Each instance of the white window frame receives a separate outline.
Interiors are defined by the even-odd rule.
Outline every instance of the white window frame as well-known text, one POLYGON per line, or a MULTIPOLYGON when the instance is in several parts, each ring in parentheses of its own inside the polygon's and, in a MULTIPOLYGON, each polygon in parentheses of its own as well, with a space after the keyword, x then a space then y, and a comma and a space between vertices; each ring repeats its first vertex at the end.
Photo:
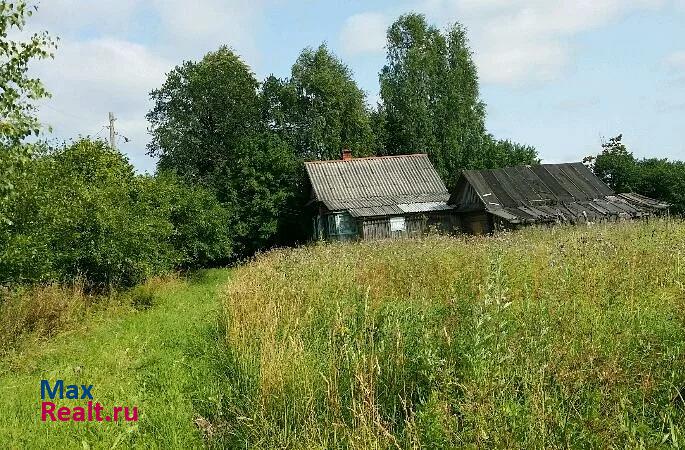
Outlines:
POLYGON ((390 225, 390 232, 402 232, 406 231, 406 222, 404 217, 402 216, 399 216, 395 217, 390 217, 389 221, 390 225))

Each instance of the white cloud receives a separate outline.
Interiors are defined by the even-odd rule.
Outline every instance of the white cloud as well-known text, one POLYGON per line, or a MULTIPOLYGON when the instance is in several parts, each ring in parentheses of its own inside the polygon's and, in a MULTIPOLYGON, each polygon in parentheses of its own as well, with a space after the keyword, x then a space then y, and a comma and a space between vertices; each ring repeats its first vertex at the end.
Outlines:
POLYGON ((667 56, 664 60, 664 65, 668 72, 669 79, 669 83, 673 83, 678 84, 685 83, 685 50, 683 51, 678 51, 674 52, 667 56))
POLYGON ((685 50, 683 51, 679 51, 672 53, 665 58, 665 63, 668 68, 676 71, 685 70, 685 50))
POLYGON ((93 28, 100 32, 115 32, 120 33, 127 29, 133 15, 144 2, 140 0, 103 0, 93 1, 71 0, 50 0, 39 2, 39 8, 34 18, 30 22, 34 28, 44 28, 56 32, 59 36, 66 37, 80 32, 87 28, 93 28))
POLYGON ((378 13, 368 12, 351 16, 346 20, 340 35, 341 47, 346 54, 351 55, 382 52, 384 48, 386 40, 386 32, 389 22, 388 18, 384 14, 378 13))
POLYGON ((52 89, 62 90, 68 85, 85 88, 96 87, 115 96, 126 95, 131 91, 136 91, 160 84, 166 71, 170 68, 171 64, 159 57, 147 47, 128 41, 106 38, 84 41, 62 41, 56 53, 54 61, 48 60, 38 66, 42 78, 52 89))
POLYGON ((256 26, 267 0, 195 0, 191 2, 184 0, 100 0, 96 1, 80 0, 51 0, 40 3, 38 12, 30 22, 32 29, 48 29, 52 34, 68 39, 76 39, 84 35, 115 37, 125 39, 131 29, 144 36, 155 36, 155 42, 150 46, 168 56, 184 58, 198 57, 222 44, 256 55, 254 37, 257 32, 256 26))
POLYGON ((505 84, 518 84, 552 79, 561 75, 570 63, 573 49, 568 40, 581 32, 605 25, 632 11, 659 7, 664 4, 664 0, 580 0, 571 2, 559 0, 424 0, 419 2, 419 10, 426 12, 431 19, 445 24, 458 20, 466 24, 469 28, 481 79, 485 82, 505 84))
POLYGON ((563 68, 568 63, 569 57, 564 47, 557 42, 530 42, 522 41, 517 43, 511 42, 509 46, 490 46, 487 51, 478 52, 473 56, 478 67, 480 77, 484 82, 505 84, 526 81, 549 81, 559 76, 563 68))
MULTIPOLYGON (((517 84, 554 79, 562 74, 572 60, 572 48, 568 39, 581 32, 605 25, 632 11, 663 6, 665 0, 579 0, 570 2, 563 0, 415 0, 412 9, 426 14, 430 21, 445 26, 458 20, 469 28, 469 34, 481 78, 485 83, 517 84)), ((354 54, 380 51, 385 39, 384 32, 394 13, 376 13, 368 12, 352 16, 346 21, 341 34, 342 46, 348 54, 354 54)))
POLYGON ((583 110, 587 110, 595 107, 600 103, 600 99, 597 97, 570 97, 562 100, 556 103, 556 107, 560 110, 566 112, 570 112, 583 110))
POLYGON ((657 113, 678 113, 685 112, 685 102, 681 101, 675 101, 672 99, 660 99, 655 101, 655 105, 657 113))
POLYGON ((246 58, 246 62, 254 64, 258 57, 255 41, 266 0, 156 0, 152 1, 134 0, 45 0, 39 4, 38 13, 29 20, 29 31, 47 29, 51 35, 61 37, 54 60, 41 61, 32 66, 32 71, 42 79, 53 96, 41 104, 41 120, 54 129, 53 138, 66 139, 86 134, 106 136, 108 131, 101 128, 107 123, 108 112, 113 111, 117 117, 116 127, 131 142, 120 141, 120 147, 140 170, 154 170, 154 161, 145 155, 145 147, 149 139, 145 115, 151 107, 149 92, 162 84, 169 69, 185 60, 201 58, 205 53, 223 44, 229 45, 246 58))
POLYGON ((133 152, 132 158, 138 167, 150 168, 152 162, 143 156, 147 140, 145 114, 150 108, 149 92, 163 83, 165 73, 173 66, 171 62, 161 58, 144 46, 126 41, 107 38, 84 41, 62 41, 53 61, 49 60, 36 64, 35 70, 54 97, 42 103, 41 120, 54 128, 55 134, 63 138, 98 133, 103 136, 102 126, 106 124, 108 112, 113 110, 119 119, 117 125, 122 127, 122 133, 130 139, 130 143, 121 146, 122 150, 133 152))
POLYGON ((259 62, 259 54, 256 48, 255 38, 259 32, 259 20, 264 10, 265 0, 196 0, 192 2, 185 0, 155 0, 154 5, 159 16, 166 43, 160 46, 164 53, 180 59, 199 58, 209 51, 214 50, 221 45, 227 45, 234 49, 252 65, 259 62))

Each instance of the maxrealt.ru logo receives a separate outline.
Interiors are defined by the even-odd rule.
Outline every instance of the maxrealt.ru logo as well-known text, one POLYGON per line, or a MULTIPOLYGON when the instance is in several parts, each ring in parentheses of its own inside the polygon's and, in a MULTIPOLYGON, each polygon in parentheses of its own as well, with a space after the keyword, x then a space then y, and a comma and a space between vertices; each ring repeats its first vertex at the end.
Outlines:
POLYGON ((49 421, 75 422, 94 421, 98 422, 105 421, 110 422, 122 419, 126 421, 138 421, 138 411, 136 406, 130 407, 115 406, 107 411, 101 404, 93 401, 93 385, 65 385, 64 380, 56 380, 53 386, 48 380, 41 380, 40 388, 42 401, 41 410, 41 418, 42 422, 49 421), (56 398, 63 400, 88 400, 85 405, 72 407, 62 406, 58 408, 54 402, 46 401, 46 397, 52 400, 56 398))

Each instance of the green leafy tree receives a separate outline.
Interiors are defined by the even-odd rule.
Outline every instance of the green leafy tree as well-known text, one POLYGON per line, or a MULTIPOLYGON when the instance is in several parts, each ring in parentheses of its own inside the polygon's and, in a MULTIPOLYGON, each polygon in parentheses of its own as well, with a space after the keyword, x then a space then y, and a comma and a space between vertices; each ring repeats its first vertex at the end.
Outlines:
POLYGON ((682 215, 685 214, 685 162, 681 161, 669 161, 666 159, 650 158, 637 161, 637 171, 639 175, 636 185, 635 191, 647 196, 665 201, 671 205, 670 209, 670 213, 682 215))
POLYGON ((237 150, 241 157, 240 163, 232 168, 225 167, 226 173, 219 172, 216 181, 216 190, 231 194, 222 200, 235 210, 234 232, 235 248, 237 256, 248 256, 259 250, 278 244, 290 244, 303 238, 302 229, 298 225, 302 212, 298 206, 302 204, 303 180, 303 165, 301 160, 295 156, 292 146, 275 134, 267 131, 251 135, 242 140, 237 150))
POLYGON ((374 141, 369 113, 365 98, 365 94, 356 84, 348 67, 327 49, 324 44, 315 49, 307 48, 303 50, 292 68, 290 80, 280 80, 272 76, 266 79, 262 88, 264 118, 266 123, 295 147, 298 156, 306 160, 339 159, 342 148, 349 148, 358 156, 371 154, 374 141))
POLYGON ((376 108, 370 112, 370 118, 373 141, 370 148, 372 150, 372 154, 380 156, 387 155, 386 143, 390 136, 387 135, 388 129, 386 125, 387 116, 384 108, 380 105, 376 105, 376 108))
POLYGON ((610 138, 608 142, 602 143, 602 151, 594 161, 594 173, 616 192, 629 192, 634 191, 637 181, 637 161, 622 141, 622 133, 617 136, 610 138))
POLYGON ((3 234, 8 244, 1 257, 0 272, 3 276, 2 282, 72 281, 81 275, 93 286, 133 285, 148 276, 165 271, 174 266, 174 252, 166 238, 171 231, 171 225, 140 202, 133 201, 138 195, 133 168, 121 154, 112 150, 104 142, 82 140, 34 159, 27 164, 26 175, 16 182, 18 194, 9 211, 12 224, 3 228, 3 234))
POLYGON ((443 33, 435 27, 427 24, 424 15, 410 14, 400 17, 387 31, 388 46, 387 61, 380 74, 382 104, 380 113, 385 119, 385 154, 399 154, 409 152, 426 152, 449 187, 455 183, 462 168, 500 167, 509 164, 536 163, 537 155, 534 149, 495 139, 485 131, 485 106, 480 97, 477 71, 469 47, 465 28, 456 23, 443 33))
POLYGON ((616 192, 635 192, 646 196, 664 201, 671 205, 670 212, 677 214, 685 214, 685 163, 681 161, 669 161, 665 159, 652 158, 648 159, 637 159, 622 141, 622 135, 620 134, 602 144, 602 150, 599 155, 585 158, 585 162, 590 163, 594 173, 616 192))
POLYGON ((7 220, 3 210, 13 190, 13 178, 30 156, 31 147, 22 141, 31 134, 39 135, 39 122, 36 116, 37 112, 35 101, 49 96, 41 81, 28 75, 29 64, 32 60, 50 58, 56 45, 46 32, 35 33, 24 41, 18 41, 8 37, 15 31, 22 31, 27 20, 37 8, 28 4, 24 1, 20 0, 15 2, 0 1, 0 220, 7 220))
POLYGON ((192 269, 227 264, 233 258, 234 212, 219 203, 213 192, 196 185, 190 185, 173 172, 162 172, 154 176, 139 176, 139 194, 137 199, 171 224, 171 232, 167 239, 176 253, 175 267, 183 269, 192 269))
POLYGON ((428 26, 423 16, 415 14, 411 14, 400 17, 387 31, 387 63, 382 69, 380 76, 380 92, 387 131, 386 150, 388 154, 399 154, 407 152, 427 152, 444 176, 444 169, 439 147, 435 126, 437 111, 437 105, 441 88, 440 83, 447 81, 442 78, 446 70, 446 40, 435 27, 428 26))
POLYGON ((257 91, 258 83, 253 74, 245 63, 227 47, 222 47, 217 51, 208 53, 200 62, 185 62, 171 71, 162 87, 151 92, 154 108, 147 114, 153 138, 148 146, 148 154, 159 157, 158 167, 162 170, 172 170, 189 180, 211 185, 216 172, 238 164, 240 157, 235 150, 243 138, 260 128, 260 102, 257 91))
MULTIPOLYGON (((280 137, 265 124, 265 93, 258 92, 258 84, 249 68, 228 48, 222 47, 218 51, 209 53, 199 62, 186 62, 169 73, 163 86, 151 93, 156 105, 148 115, 153 137, 148 149, 150 154, 159 157, 158 168, 160 172, 172 171, 190 184, 199 184, 212 190, 220 201, 233 212, 232 231, 235 253, 240 257, 287 239, 281 234, 282 224, 288 221, 288 204, 301 188, 299 176, 301 161, 295 155, 288 141, 280 137)), ((271 92, 274 97, 282 95, 279 84, 273 81, 262 92, 271 92)), ((280 105, 274 105, 271 111, 279 111, 280 105)), ((281 121, 279 114, 274 114, 274 121, 281 121)))
POLYGON ((475 164, 477 167, 491 169, 522 164, 539 164, 540 161, 536 149, 531 146, 516 143, 509 140, 502 140, 496 139, 491 135, 487 135, 484 140, 481 155, 481 160, 475 164))
POLYGON ((287 78, 283 79, 270 75, 264 81, 261 86, 260 92, 262 115, 261 119, 268 129, 275 132, 292 144, 294 145, 297 140, 297 136, 298 132, 301 128, 296 120, 297 98, 297 92, 294 85, 287 78))

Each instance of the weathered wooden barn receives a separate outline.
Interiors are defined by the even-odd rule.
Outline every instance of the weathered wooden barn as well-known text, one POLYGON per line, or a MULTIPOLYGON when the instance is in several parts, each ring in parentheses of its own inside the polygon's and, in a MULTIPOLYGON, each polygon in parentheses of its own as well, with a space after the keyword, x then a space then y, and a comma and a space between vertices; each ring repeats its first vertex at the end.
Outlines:
POLYGON ((444 183, 425 154, 378 157, 352 158, 349 151, 343 151, 343 160, 315 161, 304 163, 311 186, 311 204, 316 209, 313 222, 315 237, 319 239, 338 240, 371 239, 420 235, 433 228, 448 232, 458 228, 458 221, 453 207, 448 205, 449 193, 444 183))
POLYGON ((458 211, 463 232, 476 234, 487 233, 500 229, 511 229, 525 224, 567 222, 571 223, 605 221, 644 217, 662 214, 668 211, 669 205, 634 193, 616 194, 582 163, 568 163, 510 167, 492 170, 464 170, 448 202, 458 211))

